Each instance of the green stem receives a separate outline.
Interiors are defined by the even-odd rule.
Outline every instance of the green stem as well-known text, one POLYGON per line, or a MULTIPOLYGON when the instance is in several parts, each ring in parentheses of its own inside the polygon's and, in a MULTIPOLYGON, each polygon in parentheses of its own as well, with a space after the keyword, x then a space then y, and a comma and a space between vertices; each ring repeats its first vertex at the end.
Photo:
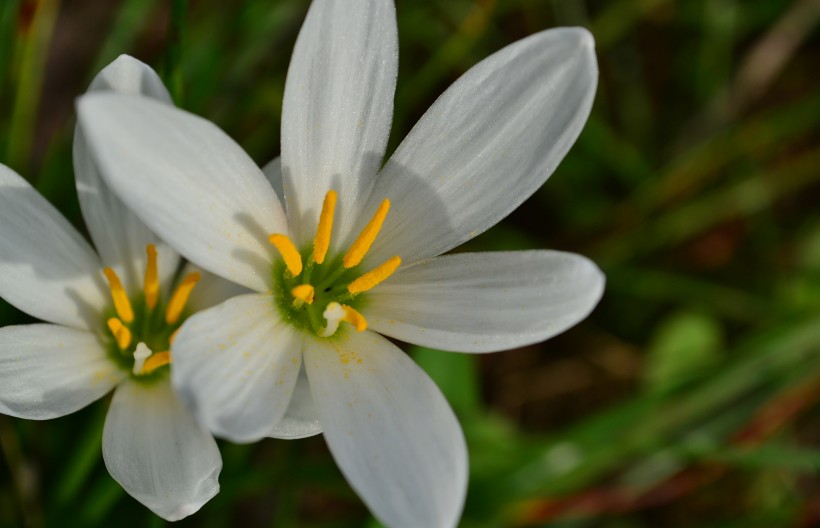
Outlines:
POLYGON ((310 281, 313 269, 314 269, 315 261, 312 252, 307 261, 302 276, 304 284, 310 284, 310 281))
POLYGON ((327 287, 335 282, 340 276, 344 274, 348 269, 343 266, 341 266, 333 272, 322 281, 316 288, 317 291, 323 291, 327 287))
POLYGON ((322 323, 322 318, 314 307, 315 305, 307 308, 308 319, 311 327, 316 335, 320 335, 325 326, 322 323))

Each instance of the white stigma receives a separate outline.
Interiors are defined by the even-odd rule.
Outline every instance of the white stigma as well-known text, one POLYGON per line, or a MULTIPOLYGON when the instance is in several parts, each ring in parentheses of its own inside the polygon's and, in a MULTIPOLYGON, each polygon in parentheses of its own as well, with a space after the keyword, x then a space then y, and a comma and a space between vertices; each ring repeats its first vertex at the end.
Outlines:
POLYGON ((346 313, 342 306, 337 302, 330 302, 323 313, 323 317, 327 320, 327 325, 320 335, 323 337, 330 337, 336 332, 342 319, 346 316, 346 313))
POLYGON ((142 342, 140 342, 137 346, 133 354, 134 356, 134 360, 133 375, 139 375, 142 371, 143 367, 146 360, 148 358, 153 354, 149 347, 142 342))

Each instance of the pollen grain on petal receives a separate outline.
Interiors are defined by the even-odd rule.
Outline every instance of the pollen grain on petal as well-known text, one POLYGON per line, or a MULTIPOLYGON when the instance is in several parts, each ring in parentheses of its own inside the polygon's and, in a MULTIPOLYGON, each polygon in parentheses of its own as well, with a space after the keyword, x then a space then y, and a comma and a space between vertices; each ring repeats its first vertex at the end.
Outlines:
POLYGON ((113 269, 107 267, 102 270, 109 284, 109 287, 116 312, 121 320, 126 323, 131 323, 134 319, 134 313, 126 292, 119 278, 113 269))
POLYGON ((323 203, 316 235, 314 241, 313 259, 318 265, 323 263, 330 245, 335 210, 337 199, 337 194, 334 190, 329 190, 326 195, 323 203))
POLYGON ((166 312, 165 321, 169 324, 173 324, 178 321, 183 311, 191 293, 201 277, 200 273, 196 272, 192 272, 187 275, 180 283, 177 287, 170 300, 166 312))
POLYGON ((372 270, 366 273, 348 285, 348 291, 353 295, 369 290, 385 280, 392 275, 401 264, 401 258, 396 255, 372 270))
POLYGON ((379 233, 390 208, 390 200, 385 198, 380 205, 373 217, 363 230, 344 256, 343 261, 344 267, 349 269, 359 264, 369 250, 379 233))
POLYGON ((155 244, 148 244, 146 248, 147 258, 144 279, 144 287, 145 301, 146 305, 149 309, 153 309, 156 305, 158 299, 159 285, 157 259, 157 252, 155 244))
POLYGON ((302 271, 303 265, 301 256, 292 242, 286 235, 278 234, 273 234, 269 236, 269 242, 276 247, 283 259, 288 269, 294 277, 298 276, 302 271))

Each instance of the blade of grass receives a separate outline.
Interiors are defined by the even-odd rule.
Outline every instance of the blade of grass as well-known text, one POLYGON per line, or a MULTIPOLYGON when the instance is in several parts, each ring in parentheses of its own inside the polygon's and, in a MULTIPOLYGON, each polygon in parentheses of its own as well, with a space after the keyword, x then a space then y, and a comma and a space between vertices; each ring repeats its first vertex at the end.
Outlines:
POLYGON ((18 38, 15 53, 15 63, 14 74, 16 86, 7 146, 6 158, 8 165, 24 175, 30 174, 31 153, 47 55, 60 4, 60 0, 42 0, 38 2, 28 0, 21 9, 21 16, 18 20, 18 38), (33 9, 33 14, 28 12, 33 9))
POLYGON ((675 246, 699 234, 730 220, 751 216, 770 207, 779 200, 819 181, 820 149, 816 148, 801 155, 790 157, 778 166, 766 170, 761 174, 754 174, 738 182, 732 182, 670 211, 630 232, 609 238, 593 251, 599 261, 611 264, 637 258, 650 252, 675 246))
POLYGON ((166 46, 163 73, 164 80, 174 101, 178 106, 182 106, 184 94, 183 89, 182 60, 185 35, 187 11, 187 0, 172 0, 168 34, 168 41, 166 46))
POLYGON ((92 76, 101 70, 122 53, 132 50, 139 35, 146 23, 151 20, 151 16, 156 10, 159 0, 126 0, 121 3, 117 17, 98 54, 92 72, 92 76))
POLYGON ((729 320, 746 323, 756 323, 768 321, 780 310, 771 299, 762 298, 750 293, 696 277, 663 270, 629 266, 614 266, 605 269, 607 280, 607 289, 609 293, 632 297, 663 305, 688 305, 729 320))
POLYGON ((647 214, 667 208, 671 202, 696 193, 724 174, 727 166, 736 160, 750 155, 759 160, 764 160, 780 152, 785 142, 792 138, 799 138, 816 129, 817 116, 820 112, 820 95, 800 99, 796 102, 763 112, 719 133, 703 137, 698 143, 680 154, 658 171, 658 177, 644 180, 648 184, 638 188, 635 194, 628 202, 628 206, 647 214))
POLYGON ((83 433, 72 445, 70 451, 72 455, 68 462, 67 467, 61 472, 54 496, 54 500, 56 507, 61 509, 73 503, 94 470, 100 464, 102 455, 102 427, 107 411, 107 405, 97 405, 98 409, 86 425, 83 433))

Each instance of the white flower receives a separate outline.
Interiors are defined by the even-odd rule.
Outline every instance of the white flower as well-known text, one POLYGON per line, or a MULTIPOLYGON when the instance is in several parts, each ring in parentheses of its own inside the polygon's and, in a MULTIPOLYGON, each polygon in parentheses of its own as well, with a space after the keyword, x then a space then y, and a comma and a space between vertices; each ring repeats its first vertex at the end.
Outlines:
MULTIPOLYGON (((48 323, 0 327, 0 412, 17 417, 40 420, 59 417, 74 412, 116 388, 103 431, 103 455, 108 471, 131 495, 166 520, 178 520, 196 511, 219 491, 218 476, 223 464, 214 438, 198 424, 173 393, 169 373, 169 341, 192 308, 206 308, 224 300, 237 289, 216 276, 192 292, 200 273, 190 272, 172 289, 180 258, 125 208, 102 182, 80 131, 75 131, 74 162, 81 208, 99 257, 77 231, 20 176, 0 164, 0 295, 17 308, 48 323)), ((152 69, 132 58, 123 55, 96 76, 89 90, 144 94, 170 106, 170 97, 152 69)))
POLYGON ((539 33, 505 48, 471 69, 441 96, 382 168, 390 124, 397 68, 397 39, 394 7, 390 0, 314 0, 298 39, 287 78, 282 121, 282 157, 265 168, 272 185, 245 152, 213 124, 192 115, 142 98, 106 94, 87 96, 79 102, 80 122, 113 189, 152 228, 194 263, 256 291, 189 318, 175 341, 174 385, 200 421, 218 435, 243 443, 267 436, 293 438, 324 432, 331 452, 347 478, 378 519, 390 526, 452 526, 457 523, 466 491, 467 459, 462 432, 447 402, 425 373, 381 334, 422 345, 462 352, 484 352, 513 348, 547 339, 583 319, 599 300, 605 280, 595 265, 581 256, 551 251, 440 255, 491 227, 533 193, 551 174, 581 131, 594 97, 597 75, 593 39, 584 29, 557 29, 539 33))

